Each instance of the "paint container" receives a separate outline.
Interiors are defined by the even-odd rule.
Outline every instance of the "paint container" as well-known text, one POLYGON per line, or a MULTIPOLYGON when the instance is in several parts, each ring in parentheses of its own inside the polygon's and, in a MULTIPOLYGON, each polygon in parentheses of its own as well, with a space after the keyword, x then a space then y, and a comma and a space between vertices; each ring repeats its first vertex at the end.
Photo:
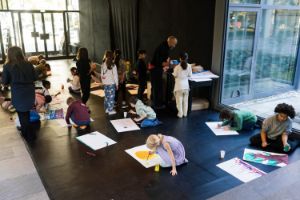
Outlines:
POLYGON ((122 113, 124 114, 124 118, 127 118, 127 112, 122 113))
POLYGON ((160 168, 160 165, 158 164, 156 165, 155 166, 154 171, 157 172, 159 172, 160 168))
POLYGON ((285 151, 283 152, 288 152, 290 149, 290 145, 288 143, 287 145, 285 145, 283 150, 285 151))
POLYGON ((223 159, 224 159, 225 155, 225 150, 221 150, 220 153, 220 158, 223 159))

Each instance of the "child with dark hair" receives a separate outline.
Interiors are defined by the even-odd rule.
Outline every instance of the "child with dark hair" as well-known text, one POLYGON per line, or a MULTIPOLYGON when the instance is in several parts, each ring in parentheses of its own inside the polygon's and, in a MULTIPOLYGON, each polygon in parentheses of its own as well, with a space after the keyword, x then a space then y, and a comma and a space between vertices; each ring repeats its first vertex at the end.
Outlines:
POLYGON ((101 71, 100 74, 102 82, 104 86, 104 90, 105 94, 104 102, 105 112, 109 114, 110 115, 116 114, 116 111, 113 109, 114 107, 116 90, 118 90, 119 83, 118 80, 118 75, 117 68, 113 61, 114 56, 112 51, 106 51, 104 57, 104 61, 101 67, 101 71))
POLYGON ((68 106, 67 113, 65 119, 67 124, 70 125, 70 119, 72 120, 74 124, 73 124, 76 128, 83 129, 81 130, 88 128, 86 127, 90 125, 90 116, 88 108, 81 100, 76 100, 72 97, 69 97, 67 100, 67 104, 69 107, 68 106))
POLYGON ((261 147, 269 151, 282 152, 286 152, 290 153, 296 148, 299 142, 290 140, 288 138, 292 131, 292 120, 295 116, 295 111, 293 106, 283 103, 276 105, 275 111, 276 114, 272 116, 265 119, 263 123, 261 133, 255 135, 250 138, 250 142, 252 146, 261 147))
POLYGON ((134 114, 139 116, 135 118, 134 117, 134 121, 139 122, 141 122, 141 127, 147 127, 156 126, 162 123, 157 119, 156 114, 153 109, 149 106, 144 105, 144 103, 140 100, 135 97, 131 97, 130 101, 130 105, 133 109, 134 107, 136 111, 130 110, 129 113, 134 114))
POLYGON ((147 66, 145 61, 146 55, 146 51, 144 50, 139 50, 138 53, 138 60, 136 64, 136 68, 138 75, 138 86, 139 84, 138 93, 138 99, 143 100, 143 95, 147 85, 147 66))
POLYGON ((121 51, 120 49, 116 49, 114 52, 114 59, 113 61, 117 68, 118 77, 119 87, 117 91, 116 89, 115 100, 116 104, 118 102, 119 94, 121 93, 122 102, 122 106, 125 106, 126 104, 126 65, 125 61, 121 58, 121 51))
POLYGON ((76 67, 72 67, 70 70, 72 75, 72 79, 70 80, 71 86, 68 88, 70 93, 79 94, 81 93, 80 86, 80 78, 76 67))
POLYGON ((48 80, 43 80, 42 82, 43 88, 44 86, 43 94, 45 97, 45 103, 47 104, 51 102, 52 100, 52 98, 49 92, 49 90, 51 87, 51 82, 47 81, 48 80))
POLYGON ((253 129, 256 123, 257 119, 256 115, 248 111, 240 110, 234 110, 224 109, 220 112, 220 116, 219 117, 223 122, 222 124, 218 125, 219 129, 220 127, 224 127, 224 130, 233 130, 237 131, 244 130, 249 130, 253 129))
POLYGON ((175 66, 174 70, 173 75, 175 79, 174 93, 176 100, 176 104, 178 112, 177 116, 180 118, 185 117, 187 116, 188 104, 189 89, 189 85, 188 78, 192 76, 192 70, 191 65, 187 63, 188 59, 188 54, 186 53, 181 53, 180 56, 180 64, 176 66, 175 66))

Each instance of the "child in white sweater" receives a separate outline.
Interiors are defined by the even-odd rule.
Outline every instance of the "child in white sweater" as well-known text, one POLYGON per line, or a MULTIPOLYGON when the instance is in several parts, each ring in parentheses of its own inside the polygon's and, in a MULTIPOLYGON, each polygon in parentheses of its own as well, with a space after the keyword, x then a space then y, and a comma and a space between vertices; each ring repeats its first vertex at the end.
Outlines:
POLYGON ((115 94, 117 89, 118 91, 118 74, 116 65, 113 62, 113 52, 111 51, 106 51, 104 57, 104 61, 101 67, 101 71, 100 74, 102 82, 104 86, 105 97, 104 102, 105 112, 109 114, 110 115, 116 114, 116 111, 113 109, 115 101, 115 94))
POLYGON ((188 104, 189 89, 189 85, 188 78, 192 76, 192 72, 191 65, 187 63, 188 58, 188 54, 186 53, 181 53, 180 56, 180 63, 174 69, 173 75, 175 79, 174 94, 176 98, 176 103, 178 112, 177 116, 180 118, 185 117, 187 116, 188 104))

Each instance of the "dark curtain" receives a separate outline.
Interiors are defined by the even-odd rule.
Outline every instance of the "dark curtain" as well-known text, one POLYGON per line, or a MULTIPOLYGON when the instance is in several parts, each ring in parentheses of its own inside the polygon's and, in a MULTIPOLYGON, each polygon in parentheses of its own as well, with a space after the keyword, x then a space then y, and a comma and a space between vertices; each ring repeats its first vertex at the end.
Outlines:
POLYGON ((137 44, 138 38, 138 0, 108 0, 109 4, 110 14, 110 25, 111 45, 112 49, 120 49, 122 52, 122 57, 130 60, 133 64, 136 59, 137 44))

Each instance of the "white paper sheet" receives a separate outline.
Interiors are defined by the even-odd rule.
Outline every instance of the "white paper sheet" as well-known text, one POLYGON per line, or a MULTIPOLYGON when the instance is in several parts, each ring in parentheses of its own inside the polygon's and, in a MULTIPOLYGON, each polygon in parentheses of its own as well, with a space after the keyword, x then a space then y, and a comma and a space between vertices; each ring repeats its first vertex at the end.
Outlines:
POLYGON ((143 145, 128 149, 124 151, 127 153, 141 164, 146 168, 152 167, 156 165, 161 163, 162 161, 161 157, 157 154, 149 154, 150 150, 145 146, 147 145, 143 145))
POLYGON ((237 178, 241 181, 244 182, 248 182, 255 179, 260 177, 266 174, 266 173, 253 166, 238 158, 233 158, 233 159, 223 162, 217 165, 217 167, 218 167, 232 175, 237 178))
POLYGON ((224 128, 220 127, 222 128, 217 128, 217 125, 223 123, 221 122, 206 122, 206 124, 211 130, 214 134, 218 136, 233 135, 237 135, 240 134, 236 131, 230 130, 224 130, 224 128))
POLYGON ((202 71, 204 72, 194 73, 193 73, 191 78, 200 79, 198 78, 203 78, 205 79, 210 78, 212 79, 219 78, 219 76, 214 74, 210 71, 202 71))
POLYGON ((118 132, 125 132, 129 131, 140 130, 140 129, 136 124, 131 118, 127 118, 123 119, 113 120, 110 121, 114 127, 117 131, 118 132))
POLYGON ((288 163, 288 155, 286 154, 282 154, 269 152, 245 148, 243 156, 243 160, 250 161, 248 162, 253 162, 262 164, 267 165, 279 167, 283 167, 287 165, 288 163))
POLYGON ((78 140, 91 148, 91 149, 96 150, 112 145, 116 143, 115 141, 102 134, 97 131, 77 137, 75 138, 78 140))
POLYGON ((91 94, 102 97, 105 97, 105 93, 104 90, 100 89, 99 90, 95 90, 90 92, 91 94))

